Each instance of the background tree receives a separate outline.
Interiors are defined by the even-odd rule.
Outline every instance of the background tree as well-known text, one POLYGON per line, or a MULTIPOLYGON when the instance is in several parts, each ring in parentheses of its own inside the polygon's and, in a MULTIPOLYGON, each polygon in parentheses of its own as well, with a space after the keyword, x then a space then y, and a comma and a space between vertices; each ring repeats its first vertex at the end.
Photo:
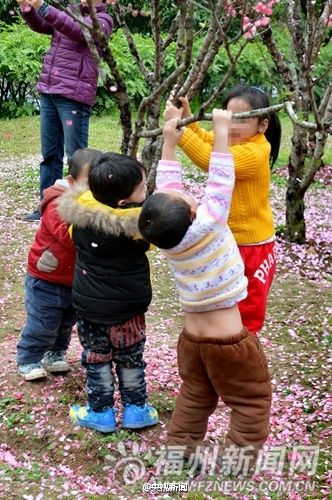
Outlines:
POLYGON ((292 148, 288 164, 289 176, 286 197, 286 236, 291 241, 301 243, 305 242, 305 220, 304 216, 305 204, 304 198, 306 192, 312 183, 318 170, 324 166, 322 159, 326 142, 332 126, 332 54, 331 37, 332 17, 332 1, 310 1, 292 0, 283 4, 285 24, 283 29, 275 34, 273 27, 262 31, 262 38, 271 55, 294 106, 295 113, 305 121, 312 120, 313 124, 305 124, 301 126, 295 122, 293 125, 292 148), (286 46, 280 42, 282 37, 290 42, 286 46), (318 83, 323 84, 323 92, 318 91, 318 83))
MULTIPOLYGON (((103 83, 99 88, 95 110, 108 109, 115 104, 119 111, 123 135, 121 147, 122 152, 136 157, 141 140, 145 138, 141 153, 149 172, 149 185, 153 188, 155 168, 161 151, 161 133, 160 124, 163 105, 175 83, 179 94, 187 94, 194 104, 195 119, 210 118, 206 111, 216 103, 226 87, 240 81, 259 86, 276 95, 279 102, 286 102, 286 110, 293 121, 292 148, 288 164, 289 175, 286 199, 286 237, 300 243, 305 241, 304 197, 318 170, 323 168, 323 155, 328 135, 331 131, 332 93, 331 73, 332 67, 332 0, 263 0, 157 0, 147 1, 107 0, 117 25, 111 41, 107 44, 98 25, 91 1, 87 0, 94 23, 92 27, 87 26, 76 7, 73 15, 81 24, 91 50, 99 67, 103 83), (92 40, 94 32, 99 38, 101 54, 96 48, 92 40)), ((0 112, 18 113, 24 100, 33 96, 33 80, 38 76, 41 52, 47 45, 30 43, 35 35, 30 32, 26 44, 21 40, 15 44, 16 37, 25 37, 23 25, 8 27, 0 22, 0 112), (33 46, 38 46, 37 58, 32 62, 33 46), (30 46, 28 54, 21 48, 30 46)), ((11 5, 14 0, 4 0, 0 10, 11 5)), ((58 8, 64 8, 65 1, 52 0, 58 8)))

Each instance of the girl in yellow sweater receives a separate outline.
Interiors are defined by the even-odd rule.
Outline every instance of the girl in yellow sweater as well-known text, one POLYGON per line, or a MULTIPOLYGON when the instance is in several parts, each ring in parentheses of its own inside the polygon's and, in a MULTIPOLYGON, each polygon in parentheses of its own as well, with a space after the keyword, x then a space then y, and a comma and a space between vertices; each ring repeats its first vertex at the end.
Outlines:
MULTIPOLYGON (((243 323, 255 336, 264 324, 268 294, 276 271, 275 248, 275 234, 272 212, 269 199, 270 179, 270 168, 277 159, 280 145, 281 131, 280 121, 276 113, 270 113, 264 117, 240 119, 233 118, 229 139, 235 165, 235 183, 228 222, 239 248, 245 267, 245 274, 248 279, 248 297, 239 303, 239 307, 243 323)), ((208 170, 214 139, 214 134, 203 129, 196 122, 186 127, 178 145, 193 162, 204 170, 208 170)), ((259 88, 241 84, 234 87, 225 98, 222 107, 235 113, 270 107, 269 96, 259 88)), ((176 108, 168 99, 164 116, 165 120, 188 117, 192 115, 187 97, 180 97, 181 109, 176 108)))

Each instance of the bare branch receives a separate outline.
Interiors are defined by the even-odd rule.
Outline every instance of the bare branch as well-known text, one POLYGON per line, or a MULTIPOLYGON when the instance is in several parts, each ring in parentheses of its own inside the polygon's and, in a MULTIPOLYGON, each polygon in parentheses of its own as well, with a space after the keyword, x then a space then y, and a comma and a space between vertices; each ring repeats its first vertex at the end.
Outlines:
POLYGON ((177 44, 177 51, 176 56, 177 64, 180 64, 182 60, 182 56, 185 46, 185 40, 186 18, 186 5, 184 1, 180 2, 179 15, 178 29, 177 44))
POLYGON ((118 4, 116 2, 113 6, 114 11, 116 15, 118 22, 127 41, 130 52, 141 71, 144 77, 147 82, 151 83, 153 78, 153 73, 145 65, 137 49, 136 44, 132 35, 125 20, 125 17, 118 4))
POLYGON ((162 45, 162 41, 160 31, 160 5, 159 0, 152 0, 151 3, 152 8, 151 21, 152 32, 155 44, 155 60, 154 65, 155 63, 154 78, 155 82, 160 82, 162 77, 163 58, 162 45))
POLYGON ((326 68, 326 69, 320 76, 312 80, 312 86, 314 86, 322 80, 325 76, 331 72, 332 72, 332 64, 326 68))
POLYGON ((304 55, 306 51, 305 39, 303 35, 303 28, 301 18, 301 0, 290 0, 287 4, 287 13, 288 11, 287 23, 290 35, 291 35, 293 50, 297 57, 300 66, 304 67, 305 63, 305 59, 304 55))
POLYGON ((285 61, 283 56, 276 43, 272 35, 272 30, 269 28, 262 33, 262 39, 264 43, 268 49, 275 64, 279 72, 284 83, 289 89, 292 92, 296 91, 298 84, 297 79, 295 74, 293 74, 288 65, 285 61))
POLYGON ((315 61, 319 53, 320 47, 324 36, 324 32, 328 21, 329 16, 332 14, 332 0, 327 0, 325 3, 324 8, 319 18, 315 27, 316 28, 313 42, 312 57, 312 61, 315 61))
MULTIPOLYGON (((141 135, 141 131, 144 125, 144 116, 147 106, 149 105, 168 89, 176 80, 183 71, 185 67, 185 63, 183 63, 170 75, 154 90, 150 96, 146 97, 142 100, 140 105, 138 109, 137 116, 135 123, 135 129, 132 135, 129 148, 133 155, 137 150, 139 138, 144 136, 141 135)), ((143 137, 156 137, 162 134, 154 134, 152 135, 146 135, 143 137)))
POLYGON ((201 106, 199 113, 203 110, 207 109, 220 95, 223 91, 226 86, 228 81, 230 77, 234 71, 238 60, 242 52, 249 41, 248 38, 242 45, 235 56, 232 57, 231 63, 228 69, 223 78, 213 93, 201 106))
POLYGON ((54 5, 56 5, 57 9, 61 10, 65 12, 73 19, 78 22, 81 26, 92 32, 93 30, 92 26, 84 22, 83 18, 78 7, 78 4, 76 4, 71 0, 69 0, 69 4, 73 7, 73 11, 68 10, 67 7, 63 6, 58 0, 53 0, 54 5))
POLYGON ((294 110, 291 102, 286 102, 285 104, 285 108, 286 112, 294 124, 295 124, 303 128, 308 129, 317 130, 317 124, 308 122, 306 121, 301 121, 296 114, 294 110))
POLYGON ((321 117, 324 117, 325 114, 327 109, 328 109, 328 104, 330 100, 332 93, 332 80, 330 80, 329 84, 326 88, 319 107, 319 113, 321 117))
POLYGON ((178 12, 176 16, 173 20, 168 32, 167 38, 162 42, 161 46, 161 50, 163 51, 174 41, 178 30, 180 17, 180 12, 178 12))
MULTIPOLYGON (((269 113, 278 111, 284 108, 286 103, 282 103, 265 108, 257 109, 249 111, 238 113, 232 114, 233 118, 250 118, 264 116, 269 113)), ((192 116, 178 121, 177 128, 180 128, 201 120, 208 121, 212 121, 212 114, 208 113, 201 114, 199 113, 192 116)), ((157 128, 159 129, 145 131, 138 134, 139 137, 156 137, 162 134, 162 128, 157 128)))
POLYGON ((201 70, 201 67, 206 56, 210 48, 211 44, 215 37, 215 33, 217 28, 215 21, 213 20, 208 29, 204 39, 201 46, 200 51, 196 58, 196 60, 193 65, 185 82, 182 87, 180 95, 187 95, 190 91, 193 84, 196 80, 201 70))
MULTIPOLYGON (((92 54, 95 58, 97 52, 99 63, 96 62, 98 69, 102 68, 101 76, 103 76, 106 90, 117 100, 120 113, 120 120, 123 132, 121 151, 125 153, 129 142, 132 131, 131 118, 131 109, 126 85, 118 69, 116 61, 111 51, 104 33, 102 30, 97 18, 95 8, 91 0, 88 0, 89 12, 92 20, 93 32, 96 35, 101 52, 110 69, 117 88, 116 93, 112 94, 111 90, 113 82, 111 82, 109 77, 103 69, 101 65, 98 52, 95 44, 92 54)), ((87 42, 91 51, 91 42, 87 42)))

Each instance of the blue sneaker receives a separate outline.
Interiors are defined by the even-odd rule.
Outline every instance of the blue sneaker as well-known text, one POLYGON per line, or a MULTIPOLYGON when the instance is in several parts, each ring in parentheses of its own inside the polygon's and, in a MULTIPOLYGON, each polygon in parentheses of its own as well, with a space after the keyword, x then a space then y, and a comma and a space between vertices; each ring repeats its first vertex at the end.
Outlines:
POLYGON ((142 428, 155 425, 159 422, 158 412, 155 408, 148 404, 146 404, 143 406, 137 406, 132 404, 125 405, 123 414, 122 427, 124 428, 135 429, 142 428))
POLYGON ((110 408, 107 410, 100 412, 94 411, 87 406, 87 407, 75 405, 70 408, 70 417, 73 422, 83 427, 87 427, 104 433, 113 432, 116 430, 116 425, 115 412, 114 408, 110 408))

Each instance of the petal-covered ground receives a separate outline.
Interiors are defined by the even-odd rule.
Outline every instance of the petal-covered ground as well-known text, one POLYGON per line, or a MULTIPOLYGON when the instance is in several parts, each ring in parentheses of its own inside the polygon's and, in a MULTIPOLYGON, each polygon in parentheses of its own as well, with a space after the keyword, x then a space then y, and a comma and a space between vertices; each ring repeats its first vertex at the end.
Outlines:
MULTIPOLYGON (((24 214, 35 206, 30 192, 36 184, 37 172, 28 166, 37 162, 35 157, 22 159, 1 157, 0 162, 0 202, 1 254, 0 281, 2 288, 0 299, 0 494, 2 498, 21 498, 34 500, 60 498, 172 498, 185 497, 193 499, 213 498, 264 499, 284 498, 293 500, 330 498, 331 478, 330 452, 332 431, 328 424, 331 416, 331 318, 331 244, 332 192, 325 182, 317 182, 306 196, 306 214, 308 245, 289 245, 278 237, 278 274, 270 297, 268 315, 261 337, 269 362, 273 379, 273 403, 271 419, 271 432, 255 475, 250 481, 223 480, 213 469, 213 454, 226 432, 229 420, 229 411, 221 404, 210 418, 206 442, 206 474, 194 478, 187 493, 158 491, 150 486, 150 491, 143 491, 143 484, 154 482, 173 484, 174 490, 188 481, 188 476, 175 465, 167 471, 161 468, 166 429, 180 384, 176 366, 176 344, 182 321, 173 282, 169 275, 165 259, 157 252, 151 257, 154 298, 147 316, 149 337, 146 348, 147 376, 150 402, 158 408, 161 425, 135 433, 121 430, 121 403, 117 397, 119 432, 103 435, 73 426, 68 417, 70 403, 85 403, 84 374, 80 364, 81 349, 75 331, 69 353, 72 370, 67 376, 50 376, 44 381, 30 384, 21 380, 16 373, 15 354, 16 342, 24 322, 24 278, 27 252, 37 226, 23 221, 24 214)), ((284 223, 284 179, 282 171, 278 181, 273 184, 271 193, 276 225, 280 228, 284 223)), ((186 180, 189 191, 200 198, 205 177, 188 168, 186 180)))

